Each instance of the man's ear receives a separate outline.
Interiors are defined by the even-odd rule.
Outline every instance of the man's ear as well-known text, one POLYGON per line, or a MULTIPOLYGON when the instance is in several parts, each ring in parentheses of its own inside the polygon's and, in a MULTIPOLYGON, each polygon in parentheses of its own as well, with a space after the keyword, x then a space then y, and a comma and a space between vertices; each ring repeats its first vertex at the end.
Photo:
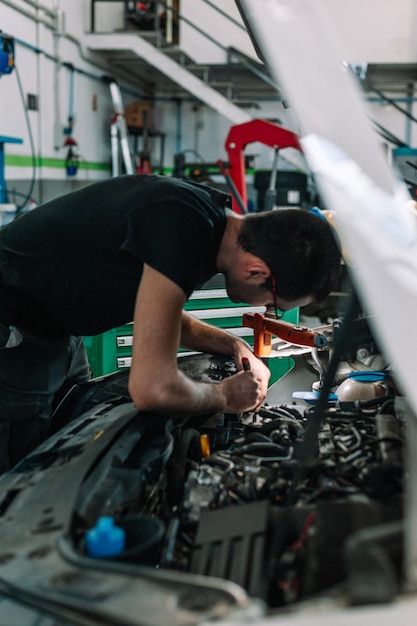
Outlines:
POLYGON ((269 277, 271 273, 269 268, 264 261, 257 257, 253 257, 246 265, 247 278, 260 278, 264 281, 269 277))

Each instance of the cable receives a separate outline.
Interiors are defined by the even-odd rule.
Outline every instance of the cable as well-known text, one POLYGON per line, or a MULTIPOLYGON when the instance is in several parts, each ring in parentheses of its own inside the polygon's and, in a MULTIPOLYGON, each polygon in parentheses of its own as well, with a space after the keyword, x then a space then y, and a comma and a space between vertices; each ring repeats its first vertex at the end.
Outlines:
MULTIPOLYGON (((8 195, 10 196, 10 195, 15 197, 18 196, 22 197, 26 199, 27 198, 27 194, 20 192, 19 192, 14 189, 12 191, 8 191, 8 195)), ((39 204, 38 200, 32 197, 31 196, 28 200, 28 202, 32 202, 37 205, 39 204)))
POLYGON ((298 464, 291 487, 289 494, 289 504, 293 504, 296 494, 297 485, 307 472, 316 459, 316 451, 318 439, 318 434, 325 415, 329 396, 337 370, 339 364, 347 341, 352 332, 352 324, 359 312, 360 306, 356 293, 353 291, 350 296, 345 313, 340 333, 337 340, 334 345, 333 353, 327 370, 323 379, 323 385, 317 402, 308 421, 307 426, 305 430, 304 439, 298 450, 297 456, 298 464))
POLYGON ((20 77, 17 66, 15 66, 15 71, 21 99, 24 111, 28 132, 31 150, 32 162, 32 176, 29 189, 22 204, 17 206, 15 218, 17 218, 30 200, 31 200, 32 194, 36 180, 36 159, 34 143, 32 131, 25 101, 24 94, 20 77))
POLYGON ((184 155, 187 153, 191 153, 195 155, 200 161, 204 163, 205 161, 205 160, 196 150, 192 149, 185 149, 180 153, 184 155))

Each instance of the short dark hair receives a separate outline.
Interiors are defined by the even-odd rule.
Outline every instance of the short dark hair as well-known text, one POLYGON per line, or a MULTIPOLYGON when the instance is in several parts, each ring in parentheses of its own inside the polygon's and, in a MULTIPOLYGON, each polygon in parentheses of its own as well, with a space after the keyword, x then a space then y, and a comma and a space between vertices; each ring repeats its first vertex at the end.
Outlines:
POLYGON ((238 241, 242 248, 260 258, 266 263, 274 276, 278 295, 288 301, 312 295, 317 302, 322 301, 335 286, 340 270, 341 254, 334 230, 326 220, 307 210, 299 208, 283 208, 267 212, 246 215, 239 233, 238 241))

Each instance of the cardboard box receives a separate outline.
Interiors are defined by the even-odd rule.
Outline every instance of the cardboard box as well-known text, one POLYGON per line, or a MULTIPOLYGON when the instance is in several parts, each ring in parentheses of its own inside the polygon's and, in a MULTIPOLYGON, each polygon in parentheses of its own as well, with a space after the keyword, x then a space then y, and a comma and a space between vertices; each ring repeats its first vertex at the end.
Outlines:
POLYGON ((147 100, 137 100, 125 107, 125 116, 127 127, 146 128, 150 131, 153 127, 152 103, 147 100))

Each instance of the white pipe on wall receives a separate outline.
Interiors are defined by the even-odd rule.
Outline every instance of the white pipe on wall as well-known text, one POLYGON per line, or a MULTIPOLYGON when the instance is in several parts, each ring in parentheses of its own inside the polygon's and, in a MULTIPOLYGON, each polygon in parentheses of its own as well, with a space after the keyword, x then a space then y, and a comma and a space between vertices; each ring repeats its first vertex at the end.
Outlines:
MULTIPOLYGON (((53 29, 54 25, 53 23, 37 16, 29 11, 27 11, 21 7, 17 6, 13 0, 2 0, 2 3, 8 6, 17 12, 21 14, 30 19, 37 20, 35 21, 42 24, 48 28, 53 29)), ((50 16, 53 17, 55 20, 55 16, 50 16)))
MULTIPOLYGON (((42 5, 36 0, 24 0, 22 1, 29 5, 38 10, 42 10, 45 14, 53 18, 55 17, 55 7, 54 9, 50 9, 47 7, 42 5)), ((59 4, 59 0, 58 0, 58 4, 59 4)), ((55 6, 56 2, 54 2, 55 6)))

